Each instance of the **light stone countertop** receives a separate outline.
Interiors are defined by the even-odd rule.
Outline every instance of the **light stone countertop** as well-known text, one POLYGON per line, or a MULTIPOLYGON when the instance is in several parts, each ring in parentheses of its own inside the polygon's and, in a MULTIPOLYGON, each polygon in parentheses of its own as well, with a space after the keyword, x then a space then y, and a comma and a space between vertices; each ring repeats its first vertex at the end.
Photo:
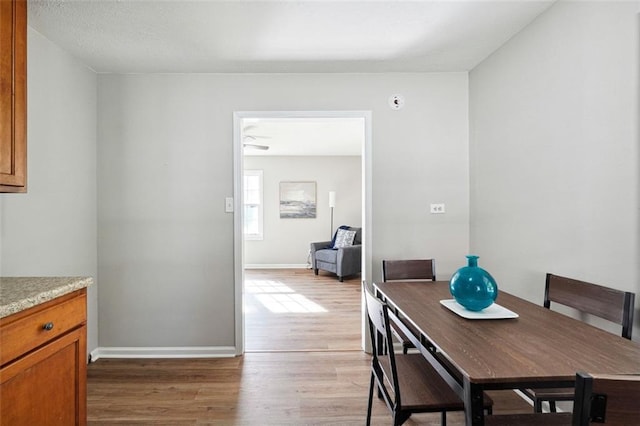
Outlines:
POLYGON ((21 311, 46 302, 58 297, 75 291, 87 287, 93 283, 93 277, 0 277, 0 318, 2 318, 21 311))

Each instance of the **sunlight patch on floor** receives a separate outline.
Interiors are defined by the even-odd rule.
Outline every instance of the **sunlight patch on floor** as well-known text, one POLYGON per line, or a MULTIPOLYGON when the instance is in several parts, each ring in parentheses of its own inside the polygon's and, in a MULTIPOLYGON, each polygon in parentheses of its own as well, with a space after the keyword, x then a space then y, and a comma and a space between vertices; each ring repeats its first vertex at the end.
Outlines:
POLYGON ((294 290, 293 290, 282 282, 273 280, 245 280, 245 292, 254 294, 265 293, 294 293, 294 290))
POLYGON ((256 300, 260 302, 263 306, 273 313, 319 313, 328 312, 325 308, 309 299, 303 295, 296 292, 286 285, 281 282, 272 280, 245 280, 245 292, 253 294, 256 300))

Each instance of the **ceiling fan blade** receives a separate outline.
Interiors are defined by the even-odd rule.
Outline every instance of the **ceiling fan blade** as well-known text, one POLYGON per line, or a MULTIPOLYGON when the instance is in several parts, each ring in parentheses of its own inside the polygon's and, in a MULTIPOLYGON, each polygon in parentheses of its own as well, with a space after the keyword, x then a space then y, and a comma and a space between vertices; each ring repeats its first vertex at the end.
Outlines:
POLYGON ((244 148, 262 150, 268 150, 269 148, 269 146, 265 145, 254 144, 244 143, 243 146, 244 148))

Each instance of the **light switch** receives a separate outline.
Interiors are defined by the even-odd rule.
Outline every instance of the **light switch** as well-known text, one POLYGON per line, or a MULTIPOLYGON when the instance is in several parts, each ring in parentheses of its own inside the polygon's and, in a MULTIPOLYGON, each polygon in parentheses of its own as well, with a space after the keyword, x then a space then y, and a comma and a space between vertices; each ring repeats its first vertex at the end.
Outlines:
POLYGON ((226 197, 225 200, 225 212, 234 212, 234 201, 233 197, 226 197))

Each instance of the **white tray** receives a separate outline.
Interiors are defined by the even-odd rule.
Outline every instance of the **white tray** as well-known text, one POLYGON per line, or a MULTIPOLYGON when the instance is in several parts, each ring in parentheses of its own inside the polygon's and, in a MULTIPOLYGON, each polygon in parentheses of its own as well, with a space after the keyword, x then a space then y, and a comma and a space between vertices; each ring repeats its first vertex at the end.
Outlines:
POLYGON ((480 311, 472 311, 468 310, 453 299, 440 300, 441 304, 460 316, 467 319, 500 319, 519 318, 518 314, 495 303, 480 311))

